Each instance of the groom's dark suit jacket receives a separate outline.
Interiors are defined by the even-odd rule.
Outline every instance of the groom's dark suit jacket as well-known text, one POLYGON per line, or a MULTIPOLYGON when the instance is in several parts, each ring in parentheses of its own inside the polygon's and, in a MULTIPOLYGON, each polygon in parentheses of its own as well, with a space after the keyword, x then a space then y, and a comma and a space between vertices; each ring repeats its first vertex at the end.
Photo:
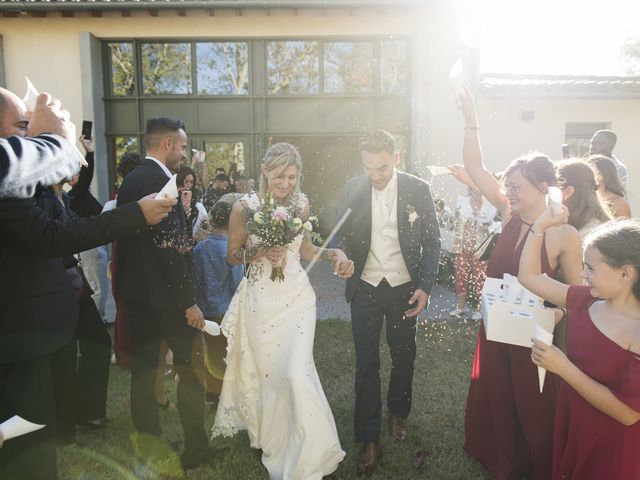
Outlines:
MULTIPOLYGON (((439 229, 429 185, 423 180, 415 176, 397 171, 397 219, 400 248, 414 287, 430 292, 436 278, 440 254, 440 240, 439 229), (412 224, 409 220, 410 211, 415 211, 418 216, 412 224)), ((379 232, 372 232, 372 214, 371 195, 372 187, 367 176, 363 175, 349 180, 343 190, 341 206, 339 216, 350 207, 352 212, 341 229, 339 243, 349 258, 354 261, 355 269, 353 276, 347 280, 345 296, 349 303, 356 290, 367 259, 371 243, 371 237, 379 232)))
MULTIPOLYGON (((116 279, 118 295, 129 305, 146 308, 184 310, 194 305, 190 266, 190 255, 179 249, 189 247, 187 238, 186 217, 182 206, 178 203, 173 208, 168 217, 157 225, 141 231, 136 235, 119 242, 116 279)), ((126 176, 118 192, 118 206, 133 202, 149 194, 160 191, 169 179, 159 165, 147 157, 142 163, 126 176)))

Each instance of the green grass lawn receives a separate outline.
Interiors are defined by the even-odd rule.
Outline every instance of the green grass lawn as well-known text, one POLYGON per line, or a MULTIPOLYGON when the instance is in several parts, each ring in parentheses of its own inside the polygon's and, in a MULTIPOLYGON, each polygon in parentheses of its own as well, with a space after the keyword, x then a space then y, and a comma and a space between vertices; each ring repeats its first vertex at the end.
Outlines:
MULTIPOLYGON (((385 431, 381 438, 384 451, 383 461, 377 472, 366 478, 373 480, 392 479, 480 479, 489 478, 478 463, 467 456, 462 450, 464 410, 477 327, 476 322, 452 321, 421 324, 418 333, 418 356, 415 369, 413 408, 407 423, 409 434, 404 443, 393 442, 385 431), (411 461, 415 452, 423 448, 429 452, 428 459, 419 471, 414 468, 411 461)), ((211 443, 218 451, 218 457, 212 466, 204 466, 182 475, 174 448, 181 449, 182 434, 175 405, 162 414, 164 444, 150 446, 131 434, 133 429, 129 415, 129 372, 113 365, 111 372, 108 412, 111 422, 103 434, 78 428, 78 445, 59 449, 59 480, 78 479, 96 479, 103 480, 153 478, 183 478, 197 480, 269 480, 258 453, 249 448, 246 434, 222 441, 218 438, 211 443), (145 475, 134 463, 134 448, 154 448, 161 459, 153 475, 145 475)), ((342 445, 347 454, 335 475, 337 479, 354 479, 358 448, 353 439, 353 402, 354 352, 349 321, 326 320, 318 323, 315 346, 315 359, 325 392, 334 414, 342 445)), ((390 363, 386 343, 381 347, 383 398, 386 393, 390 363)), ((175 383, 167 377, 167 388, 170 398, 175 402, 175 383)), ((208 429, 212 425, 215 412, 208 406, 206 423, 208 429)))

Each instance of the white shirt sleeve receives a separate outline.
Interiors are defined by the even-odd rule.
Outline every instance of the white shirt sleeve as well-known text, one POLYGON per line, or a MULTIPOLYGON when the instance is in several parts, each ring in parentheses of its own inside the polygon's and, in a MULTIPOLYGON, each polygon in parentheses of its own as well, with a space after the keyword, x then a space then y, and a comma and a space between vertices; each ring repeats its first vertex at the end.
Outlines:
POLYGON ((61 136, 45 134, 32 138, 24 138, 16 136, 5 138, 0 138, 0 198, 29 198, 34 195, 36 186, 40 184, 47 186, 58 183, 77 174, 81 168, 83 160, 75 146, 61 136))

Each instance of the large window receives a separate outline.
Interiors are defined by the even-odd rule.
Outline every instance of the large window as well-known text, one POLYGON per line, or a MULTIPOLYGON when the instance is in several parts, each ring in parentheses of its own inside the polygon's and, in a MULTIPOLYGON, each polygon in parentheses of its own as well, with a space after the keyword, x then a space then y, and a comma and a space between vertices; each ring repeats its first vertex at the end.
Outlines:
POLYGON ((385 128, 397 137, 403 160, 409 159, 406 145, 410 145, 410 44, 406 39, 386 37, 351 37, 313 38, 224 39, 116 39, 104 41, 106 135, 110 154, 110 185, 117 187, 121 180, 116 173, 118 163, 127 151, 143 152, 145 123, 147 119, 160 116, 179 118, 185 122, 191 148, 205 152, 199 173, 205 178, 219 166, 243 172, 246 177, 258 177, 260 159, 269 143, 269 138, 290 138, 304 143, 305 189, 319 201, 329 213, 345 176, 359 170, 356 142, 359 136, 368 129, 385 128))
POLYGON ((249 66, 248 47, 247 43, 229 42, 214 42, 204 43, 198 42, 196 46, 196 62, 198 89, 198 95, 247 95, 249 91, 249 66))
POLYGON ((111 72, 111 78, 110 86, 111 94, 117 96, 133 95, 135 91, 135 74, 134 51, 133 43, 108 43, 110 56, 111 72))
POLYGON ((319 94, 340 95, 385 94, 400 95, 408 92, 408 43, 404 40, 360 41, 271 41, 266 43, 267 73, 267 94, 272 95, 315 95, 319 94))
POLYGON ((185 43, 142 43, 141 48, 143 93, 147 95, 178 94, 191 94, 191 55, 189 44, 185 43))
POLYGON ((267 43, 267 71, 268 93, 272 95, 279 94, 319 94, 320 72, 320 43, 315 41, 276 41, 267 43))
POLYGON ((324 55, 323 59, 324 71, 324 93, 365 93, 373 91, 373 68, 374 62, 372 42, 326 42, 324 46, 324 55))

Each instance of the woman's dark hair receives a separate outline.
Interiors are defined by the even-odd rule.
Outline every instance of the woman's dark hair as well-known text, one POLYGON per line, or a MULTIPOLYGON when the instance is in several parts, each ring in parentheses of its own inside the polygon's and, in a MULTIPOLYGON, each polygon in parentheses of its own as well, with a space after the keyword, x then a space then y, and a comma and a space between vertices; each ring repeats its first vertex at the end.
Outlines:
POLYGON ((217 201, 211 209, 209 213, 210 221, 211 225, 215 227, 224 228, 228 227, 229 220, 233 205, 234 204, 224 201, 217 201))
POLYGON ((565 187, 570 186, 574 188, 574 192, 567 200, 565 204, 569 211, 569 218, 568 223, 579 230, 595 219, 602 223, 613 219, 608 211, 602 204, 597 194, 597 185, 594 171, 592 167, 582 159, 574 158, 557 162, 557 171, 560 186, 565 187))
POLYGON ((197 178, 195 173, 190 167, 186 166, 181 166, 177 173, 176 181, 178 188, 182 187, 186 178, 190 175, 193 177, 194 184, 193 187, 196 188, 196 182, 197 178))
POLYGON ((621 197, 625 197, 625 191, 620 181, 615 164, 611 158, 604 155, 597 154, 599 155, 591 155, 588 161, 598 169, 604 183, 605 190, 615 194, 621 197))
POLYGON ((117 164, 116 169, 116 174, 123 178, 134 169, 141 163, 141 157, 138 153, 132 152, 128 152, 123 154, 120 160, 117 164))
MULTIPOLYGON (((619 268, 625 265, 629 265, 635 268, 636 272, 640 273, 640 221, 633 219, 626 219, 612 221, 600 226, 589 234, 585 241, 585 248, 590 247, 597 248, 603 256, 606 263, 613 268, 619 268)), ((631 290, 637 300, 640 300, 640 274, 631 290)))
POLYGON ((503 179, 518 170, 536 189, 546 193, 538 188, 540 183, 546 182, 548 186, 556 185, 557 179, 555 166, 552 160, 546 155, 540 152, 533 151, 512 161, 504 172, 503 179))

